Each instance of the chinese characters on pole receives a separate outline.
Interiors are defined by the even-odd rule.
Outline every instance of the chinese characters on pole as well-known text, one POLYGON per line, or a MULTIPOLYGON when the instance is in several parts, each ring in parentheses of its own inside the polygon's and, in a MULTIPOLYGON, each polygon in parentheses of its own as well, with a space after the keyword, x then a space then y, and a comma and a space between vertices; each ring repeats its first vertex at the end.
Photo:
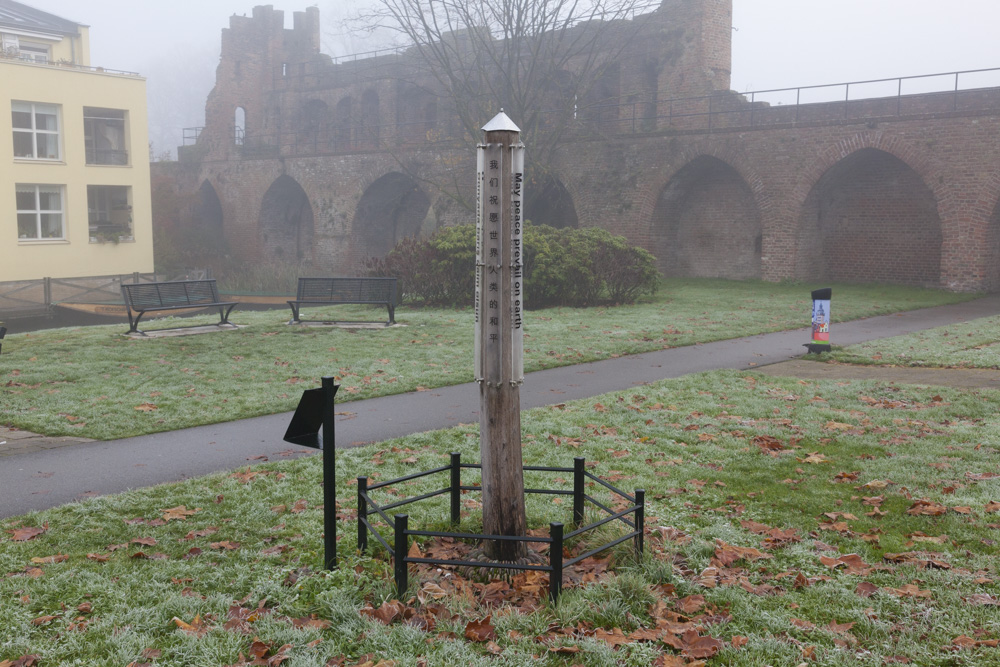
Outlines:
POLYGON ((523 263, 523 216, 522 212, 524 148, 521 144, 506 146, 501 143, 487 143, 478 147, 477 162, 477 187, 478 209, 476 234, 475 337, 475 381, 495 384, 499 382, 523 383, 523 310, 524 306, 523 263), (510 185, 505 195, 504 183, 508 181, 510 185), (504 354, 506 346, 510 353, 504 354))

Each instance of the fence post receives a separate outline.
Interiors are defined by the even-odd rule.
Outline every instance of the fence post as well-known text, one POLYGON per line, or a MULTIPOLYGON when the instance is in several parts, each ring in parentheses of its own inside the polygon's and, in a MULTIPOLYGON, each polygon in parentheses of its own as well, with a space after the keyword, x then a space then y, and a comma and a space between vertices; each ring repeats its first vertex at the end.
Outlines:
POLYGON ((408 584, 408 570, 406 562, 406 556, 408 552, 407 534, 408 528, 408 515, 404 514, 396 514, 394 517, 395 524, 394 537, 394 570, 397 598, 402 598, 405 594, 408 584))
POLYGON ((644 548, 644 507, 645 501, 644 496, 646 492, 642 489, 635 489, 635 496, 637 508, 635 515, 635 526, 637 534, 634 540, 636 555, 637 559, 641 560, 644 548))
POLYGON ((367 547, 367 527, 365 522, 367 518, 367 502, 366 498, 368 481, 368 476, 360 476, 357 478, 358 500, 358 546, 359 552, 364 553, 367 547))
POLYGON ((451 479, 450 494, 450 504, 451 522, 454 526, 458 526, 460 522, 461 500, 461 454, 458 452, 451 452, 451 466, 450 475, 451 479))
POLYGON ((585 470, 585 461, 584 457, 574 457, 573 506, 573 523, 575 527, 579 527, 584 522, 584 492, 585 470))
POLYGON ((555 605, 556 604, 561 590, 563 570, 563 524, 558 522, 552 522, 550 525, 550 536, 552 539, 550 546, 550 597, 555 605))
POLYGON ((51 307, 52 303, 51 277, 44 277, 43 282, 44 304, 47 309, 51 307))

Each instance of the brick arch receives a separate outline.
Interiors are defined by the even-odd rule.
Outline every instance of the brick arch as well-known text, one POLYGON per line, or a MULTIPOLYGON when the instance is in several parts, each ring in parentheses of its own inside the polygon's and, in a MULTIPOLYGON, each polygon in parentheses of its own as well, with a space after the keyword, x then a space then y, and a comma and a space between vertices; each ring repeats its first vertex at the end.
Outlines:
POLYGON ((578 198, 577 194, 578 184, 569 179, 565 179, 558 173, 552 173, 543 178, 539 184, 531 183, 526 184, 524 191, 525 204, 524 209, 524 215, 525 219, 535 224, 546 224, 557 227, 570 227, 575 228, 581 226, 581 217, 577 207, 578 198), (535 197, 542 196, 545 192, 531 192, 530 187, 541 187, 550 191, 549 198, 558 197, 557 201, 548 203, 555 204, 562 203, 571 209, 552 216, 537 213, 539 204, 535 197))
POLYGON ((283 172, 270 185, 261 199, 258 217, 258 232, 262 253, 265 258, 283 262, 304 262, 309 263, 313 262, 314 214, 311 200, 298 180, 283 172))
POLYGON ((1000 291, 1000 166, 989 175, 988 183, 984 186, 982 200, 989 207, 988 220, 985 229, 983 244, 986 251, 980 286, 984 289, 991 291, 1000 291))
POLYGON ((369 257, 381 257, 390 251, 397 243, 405 238, 418 236, 430 208, 430 198, 415 178, 397 170, 393 170, 386 173, 366 187, 358 199, 351 225, 352 244, 356 261, 360 262, 369 257))
POLYGON ((931 190, 939 203, 946 199, 948 194, 941 189, 939 176, 947 172, 933 157, 928 151, 923 151, 900 136, 883 130, 871 130, 844 137, 817 151, 815 160, 801 172, 800 180, 792 192, 798 207, 802 204, 818 182, 830 169, 858 151, 868 148, 877 149, 895 157, 912 169, 931 190))
POLYGON ((859 146, 856 141, 841 145, 850 149, 840 151, 841 158, 828 167, 813 184, 799 206, 799 214, 796 222, 795 277, 801 279, 904 284, 934 287, 940 284, 943 228, 938 197, 923 176, 897 155, 873 146, 859 146))
POLYGON ((756 205, 766 221, 766 212, 769 206, 768 200, 764 195, 764 180, 752 165, 752 160, 742 151, 735 148, 730 142, 721 147, 705 142, 700 142, 680 148, 670 155, 674 158, 652 170, 652 176, 642 188, 635 198, 639 201, 639 209, 637 214, 641 220, 646 221, 647 230, 653 229, 652 218, 657 201, 662 191, 681 170, 696 159, 702 156, 716 158, 730 167, 742 178, 753 194, 756 205))
POLYGON ((683 151, 679 159, 656 174, 644 193, 639 215, 646 221, 648 242, 644 245, 658 258, 658 266, 665 275, 758 279, 762 277, 762 250, 766 236, 762 203, 763 181, 739 154, 728 146, 716 151, 700 146, 683 151))

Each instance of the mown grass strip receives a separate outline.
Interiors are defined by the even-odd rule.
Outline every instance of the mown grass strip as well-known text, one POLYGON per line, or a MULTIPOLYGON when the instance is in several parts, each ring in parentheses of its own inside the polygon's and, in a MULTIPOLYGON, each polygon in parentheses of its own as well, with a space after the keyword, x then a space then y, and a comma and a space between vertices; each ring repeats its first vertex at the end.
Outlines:
MULTIPOLYGON (((236 311, 231 319, 244 327, 239 330, 176 338, 136 340, 123 337, 124 324, 51 330, 7 336, 0 376, 0 422, 42 434, 112 439, 293 410, 302 388, 318 385, 320 376, 335 375, 342 386, 337 400, 347 401, 471 381, 473 316, 470 310, 400 308, 396 319, 407 326, 372 330, 334 329, 287 326, 288 311, 236 311)), ((805 326, 809 324, 811 303, 807 286, 792 284, 676 279, 667 281, 655 297, 633 306, 580 309, 556 308, 526 313, 525 370, 531 371, 648 351, 805 326)), ((836 321, 960 301, 971 296, 901 287, 837 285, 836 321)), ((311 311, 307 316, 354 320, 377 320, 376 310, 345 306, 311 311)), ((150 328, 214 322, 211 315, 149 323, 150 328)))

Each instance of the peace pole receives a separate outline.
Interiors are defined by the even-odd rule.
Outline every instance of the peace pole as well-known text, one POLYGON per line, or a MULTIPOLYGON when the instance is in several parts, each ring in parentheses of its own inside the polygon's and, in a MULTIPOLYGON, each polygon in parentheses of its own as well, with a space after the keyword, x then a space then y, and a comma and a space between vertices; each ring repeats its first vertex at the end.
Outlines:
MULTIPOLYGON (((483 127, 486 142, 477 147, 477 191, 478 199, 475 314, 475 376, 480 388, 480 444, 484 533, 488 535, 525 536, 526 528, 520 423, 519 387, 523 380, 523 193, 524 147, 519 138, 520 129, 502 111, 483 127)), ((525 555, 525 546, 521 542, 488 540, 484 546, 487 555, 493 560, 514 561, 525 555)))

